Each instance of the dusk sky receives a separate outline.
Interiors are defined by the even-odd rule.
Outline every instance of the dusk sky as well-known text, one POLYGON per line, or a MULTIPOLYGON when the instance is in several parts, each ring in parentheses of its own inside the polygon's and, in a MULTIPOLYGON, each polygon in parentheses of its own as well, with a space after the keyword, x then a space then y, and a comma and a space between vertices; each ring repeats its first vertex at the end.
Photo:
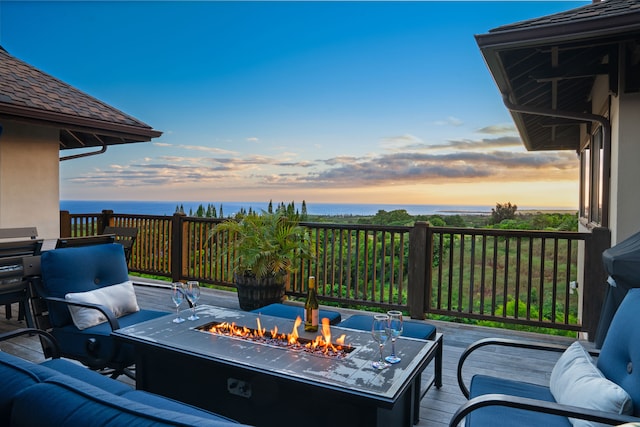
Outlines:
POLYGON ((591 1, 404 2, 386 1, 325 2, 111 1, 0 1, 0 44, 12 55, 164 132, 151 142, 110 147, 105 154, 61 163, 60 197, 64 200, 169 200, 224 201, 305 200, 309 203, 355 203, 493 205, 508 201, 523 206, 577 207, 579 162, 575 152, 526 152, 473 37, 496 27, 585 5, 591 1))

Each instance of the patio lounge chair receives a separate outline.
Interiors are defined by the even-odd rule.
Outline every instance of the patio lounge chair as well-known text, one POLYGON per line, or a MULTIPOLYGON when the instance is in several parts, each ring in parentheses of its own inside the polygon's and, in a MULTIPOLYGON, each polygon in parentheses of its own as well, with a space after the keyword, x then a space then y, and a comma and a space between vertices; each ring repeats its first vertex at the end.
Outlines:
POLYGON ((138 234, 138 228, 134 227, 124 227, 108 226, 103 229, 103 234, 109 235, 111 234, 115 236, 115 241, 123 246, 124 251, 127 262, 129 262, 131 255, 132 249, 138 234))
POLYGON ((75 359, 95 370, 112 369, 112 378, 124 373, 133 378, 133 375, 127 368, 134 363, 133 348, 114 340, 110 331, 168 314, 164 312, 139 309, 132 283, 129 279, 127 266, 122 245, 114 243, 86 246, 60 248, 44 252, 41 257, 41 281, 35 283, 38 296, 46 301, 46 311, 38 314, 36 318, 40 329, 49 330, 56 339, 64 357, 75 359))
MULTIPOLYGON (((450 426, 456 426, 465 418, 465 427, 492 426, 571 426, 570 418, 574 419, 573 425, 597 425, 586 421, 614 425, 640 421, 640 331, 637 314, 640 309, 640 289, 632 289, 628 293, 615 315, 601 350, 587 353, 578 341, 567 349, 558 345, 508 340, 485 339, 472 344, 461 356, 458 366, 458 381, 463 394, 471 399, 458 409, 451 420, 450 426), (551 373, 549 387, 506 379, 497 375, 473 375, 469 388, 463 383, 462 372, 464 363, 475 350, 492 345, 523 348, 533 350, 563 352, 551 373), (597 365, 592 362, 591 355, 597 356, 597 365)), ((530 363, 536 363, 533 356, 530 363)))

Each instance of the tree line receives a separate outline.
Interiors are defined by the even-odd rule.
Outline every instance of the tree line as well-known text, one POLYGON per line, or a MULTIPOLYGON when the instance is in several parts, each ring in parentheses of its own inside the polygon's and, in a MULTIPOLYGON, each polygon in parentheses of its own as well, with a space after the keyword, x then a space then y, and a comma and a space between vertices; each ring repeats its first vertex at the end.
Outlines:
MULTIPOLYGON (((517 205, 510 202, 496 204, 489 214, 464 214, 442 215, 438 214, 430 215, 411 215, 404 208, 390 211, 380 210, 374 215, 308 215, 306 200, 302 201, 300 209, 293 201, 287 203, 281 202, 275 205, 271 199, 266 212, 283 211, 300 221, 334 223, 412 226, 416 221, 426 221, 435 226, 535 230, 568 231, 577 231, 577 212, 519 212, 517 205)), ((239 218, 248 215, 261 213, 250 209, 241 208, 239 212, 225 217, 222 204, 217 208, 212 202, 206 205, 200 204, 195 211, 189 210, 188 216, 207 218, 239 218)), ((185 213, 183 205, 177 205, 176 212, 185 213)))

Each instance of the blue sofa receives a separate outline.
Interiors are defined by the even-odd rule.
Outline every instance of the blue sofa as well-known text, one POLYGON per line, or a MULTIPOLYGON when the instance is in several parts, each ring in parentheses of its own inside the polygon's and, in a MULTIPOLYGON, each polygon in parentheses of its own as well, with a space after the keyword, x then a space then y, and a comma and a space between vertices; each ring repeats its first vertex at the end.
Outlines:
MULTIPOLYGON (((472 344, 462 355, 458 364, 458 381, 463 394, 470 399, 457 410, 450 422, 450 426, 457 426, 464 418, 466 427, 530 426, 561 427, 595 425, 599 423, 614 425, 640 422, 640 330, 637 313, 640 309, 640 289, 631 289, 616 312, 601 350, 587 352, 578 341, 568 348, 558 345, 511 340, 485 339, 472 344), (520 348, 538 351, 554 351, 562 354, 551 373, 548 386, 510 380, 500 375, 476 374, 472 378, 468 388, 464 382, 462 373, 464 364, 472 353, 480 348, 495 346, 520 348), (597 362, 593 363, 592 356, 597 356, 597 362)), ((533 356, 531 362, 536 363, 533 356)))
POLYGON ((134 389, 126 384, 99 374, 78 364, 58 358, 58 350, 54 338, 45 332, 32 329, 23 329, 0 335, 0 341, 26 334, 38 334, 48 341, 56 357, 37 364, 0 351, 0 425, 12 427, 29 426, 49 427, 102 426, 201 426, 220 427, 241 426, 233 420, 163 397, 134 389))

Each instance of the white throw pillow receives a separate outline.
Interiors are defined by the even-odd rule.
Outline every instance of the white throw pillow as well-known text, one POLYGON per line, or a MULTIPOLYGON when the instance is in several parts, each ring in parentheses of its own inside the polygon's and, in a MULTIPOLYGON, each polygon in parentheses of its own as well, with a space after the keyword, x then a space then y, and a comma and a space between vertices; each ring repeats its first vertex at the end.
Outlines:
MULTIPOLYGON (((117 318, 127 314, 140 311, 137 301, 132 281, 122 283, 96 289, 92 291, 77 293, 69 293, 65 295, 65 299, 69 301, 99 304, 111 310, 117 318)), ((90 308, 69 305, 69 310, 73 321, 77 328, 82 330, 99 324, 107 321, 107 318, 98 310, 90 308)))
MULTIPOLYGON (((563 404, 620 414, 631 414, 633 410, 633 403, 627 392, 619 386, 606 378, 595 366, 591 357, 579 342, 574 342, 563 354, 557 362, 552 371, 550 379, 550 390, 557 402, 563 404)), ((598 426, 605 426, 602 424, 571 418, 571 423, 575 426, 585 427, 598 426)))

